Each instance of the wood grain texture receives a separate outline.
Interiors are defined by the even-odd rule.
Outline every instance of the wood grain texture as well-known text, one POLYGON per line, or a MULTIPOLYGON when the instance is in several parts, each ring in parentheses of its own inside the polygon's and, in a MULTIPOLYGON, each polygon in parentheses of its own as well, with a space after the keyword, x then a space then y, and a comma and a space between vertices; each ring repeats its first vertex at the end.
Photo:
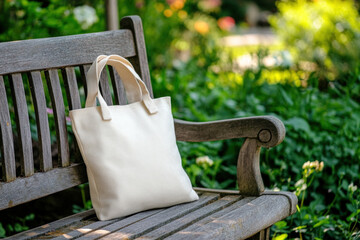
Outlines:
POLYGON ((86 100, 87 94, 87 88, 86 75, 88 71, 89 70, 91 65, 81 65, 79 66, 81 75, 81 81, 83 85, 84 89, 85 97, 86 100))
POLYGON ((10 84, 12 92, 15 111, 15 116, 16 120, 19 143, 19 147, 20 151, 19 151, 21 167, 21 175, 26 176, 31 176, 34 172, 33 152, 32 147, 32 140, 31 136, 29 118, 28 111, 23 82, 21 74, 14 74, 10 76, 10 84))
POLYGON ((118 105, 123 105, 127 104, 127 102, 124 85, 123 84, 119 75, 113 67, 108 65, 109 71, 110 76, 113 87, 114 93, 115 104, 118 105))
POLYGON ((162 226, 138 238, 141 239, 161 239, 166 237, 198 221, 203 218, 208 216, 230 205, 239 200, 240 196, 226 196, 212 203, 194 211, 165 225, 162 226))
POLYGON ((121 228, 123 228, 130 225, 152 216, 164 210, 162 209, 154 209, 156 210, 151 210, 142 212, 132 215, 128 217, 118 219, 117 221, 112 224, 108 225, 107 226, 100 229, 98 229, 87 234, 79 238, 76 239, 81 240, 90 240, 97 239, 117 230, 121 228))
POLYGON ((187 235, 187 233, 191 233, 195 232, 200 228, 209 223, 233 211, 247 204, 256 198, 253 197, 249 197, 241 199, 240 200, 231 205, 226 208, 212 214, 200 220, 172 235, 166 238, 167 239, 184 239, 184 240, 188 239, 192 239, 191 237, 192 237, 196 238, 194 236, 190 236, 190 238, 187 235))
POLYGON ((112 96, 109 84, 109 80, 106 67, 105 67, 101 73, 100 75, 99 86, 101 94, 108 105, 113 105, 112 102, 112 96))
POLYGON ((247 240, 269 240, 270 236, 270 228, 265 229, 267 230, 263 230, 248 238, 245 239, 247 240))
POLYGON ((118 1, 116 0, 106 0, 106 20, 107 30, 115 30, 119 29, 119 25, 118 8, 118 1))
POLYGON ((191 122, 175 119, 175 126, 176 136, 178 141, 188 141, 192 142, 211 141, 245 137, 250 138, 255 138, 259 140, 261 146, 266 147, 273 147, 281 143, 285 136, 285 128, 282 122, 277 118, 270 116, 261 116, 257 117, 252 117, 233 119, 216 121, 206 122, 191 122), (268 134, 272 134, 270 138, 268 134))
POLYGON ((213 217, 211 221, 202 225, 191 226, 165 239, 232 239, 245 239, 250 237, 262 230, 267 228, 278 221, 288 216, 289 203, 286 197, 282 196, 276 196, 267 195, 258 197, 247 203, 223 215, 217 217, 213 217))
POLYGON ((45 71, 45 75, 47 82, 51 100, 53 109, 55 122, 58 151, 58 158, 59 166, 64 167, 70 165, 69 156, 69 149, 67 132, 65 112, 65 108, 59 79, 57 69, 53 69, 51 70, 45 71))
MULTIPOLYGON (((52 239, 55 240, 64 240, 78 238, 84 235, 94 231, 98 229, 102 229, 111 224, 119 220, 117 219, 113 219, 115 220, 97 221, 96 221, 92 223, 63 234, 52 239)), ((61 233, 62 231, 61 229, 55 232, 59 232, 61 233)), ((48 234, 48 236, 54 236, 54 234, 48 234)))
MULTIPOLYGON (((197 239, 198 230, 205 229, 210 223, 219 222, 223 225, 229 224, 223 218, 227 219, 229 214, 236 217, 230 217, 230 222, 236 226, 241 227, 245 222, 250 221, 254 222, 251 232, 245 234, 252 235, 246 239, 266 239, 269 235, 268 228, 265 230, 260 230, 256 233, 256 229, 260 228, 259 224, 263 224, 261 219, 259 223, 255 222, 265 216, 265 220, 277 218, 278 213, 275 211, 285 203, 284 209, 288 211, 285 215, 290 213, 285 202, 290 203, 286 196, 287 193, 267 191, 260 197, 248 197, 244 198, 240 194, 234 195, 235 191, 230 194, 218 199, 219 193, 209 193, 203 192, 200 197, 202 202, 205 197, 207 204, 202 203, 194 209, 194 204, 199 204, 196 202, 186 203, 168 208, 158 209, 141 212, 130 216, 106 221, 99 221, 95 219, 93 211, 87 212, 86 216, 80 217, 77 215, 42 226, 26 232, 22 234, 15 235, 16 239, 26 239, 31 236, 36 239, 54 239, 58 240, 73 239, 87 240, 94 239, 104 239, 115 236, 110 233, 117 232, 117 238, 126 237, 129 239, 163 239, 167 237, 170 239, 197 239), (236 218, 239 211, 245 216, 242 221, 236 218), (179 217, 174 217, 179 211, 183 213, 185 209, 186 213, 179 217), (192 208, 192 211, 186 211, 186 208, 192 208), (136 231, 136 235, 131 233, 132 230, 136 231), (70 219, 78 219, 78 223, 74 221, 70 219), (210 196, 215 197, 209 202, 210 196), (245 211, 251 211, 250 216, 245 211), (270 197, 270 201, 264 198, 270 197)), ((207 239, 222 239, 226 234, 216 237, 207 239)), ((212 235, 215 228, 206 232, 206 234, 212 235)), ((202 236, 200 231, 200 238, 206 238, 202 236)), ((219 190, 221 196, 223 190, 219 190)))
POLYGON ((50 132, 47 113, 46 109, 47 109, 45 96, 44 89, 40 72, 37 71, 35 72, 28 73, 28 77, 33 100, 36 118, 37 126, 37 130, 39 143, 40 165, 40 171, 46 171, 52 169, 52 162, 51 147, 50 132))
POLYGON ((298 200, 297 196, 293 193, 292 192, 280 191, 276 191, 266 190, 261 194, 264 195, 281 195, 288 198, 289 204, 290 204, 289 215, 290 215, 294 214, 297 210, 296 205, 298 204, 298 200))
POLYGON ((65 168, 57 168, 46 172, 42 172, 36 173, 29 177, 23 178, 18 178, 12 182, 6 183, 0 183, 0 210, 15 206, 44 196, 76 186, 83 183, 87 182, 87 178, 85 166, 84 164, 74 164, 70 166, 65 168))
POLYGON ((237 175, 239 190, 240 194, 247 196, 257 196, 261 194, 265 189, 261 175, 259 163, 260 159, 260 147, 257 139, 247 138, 241 148, 239 153, 237 165, 237 175))
POLYGON ((16 179, 16 172, 15 161, 14 144, 13 139, 12 128, 9 111, 7 98, 5 86, 3 76, 0 75, 0 118, 1 142, 0 140, 1 145, 1 149, 2 175, 2 180, 8 182, 12 181, 16 179))
POLYGON ((136 238, 168 223, 187 214, 200 208, 218 199, 220 195, 212 194, 203 194, 198 201, 195 201, 190 203, 177 205, 166 209, 150 217, 138 222, 128 226, 120 229, 104 237, 103 239, 132 239, 136 238))
POLYGON ((81 107, 80 99, 77 81, 74 69, 73 67, 68 67, 61 69, 61 70, 64 81, 64 86, 66 91, 68 103, 69 105, 69 110, 71 110, 80 109, 81 107))
POLYGON ((143 28, 141 20, 139 16, 128 16, 121 19, 120 24, 121 29, 129 29, 133 33, 134 41, 136 52, 136 57, 128 57, 129 61, 133 64, 134 68, 141 78, 145 83, 149 91, 151 97, 153 97, 153 92, 151 82, 150 75, 147 58, 145 42, 143 31, 143 28))
POLYGON ((43 225, 39 227, 25 231, 7 238, 9 240, 19 240, 34 239, 38 239, 43 235, 49 232, 53 231, 62 227, 70 225, 91 217, 95 216, 95 213, 93 209, 72 215, 50 223, 48 224, 43 225))
POLYGON ((0 53, 2 57, 0 59, 0 74, 5 74, 46 69, 80 65, 92 63, 97 56, 103 54, 107 55, 116 54, 126 57, 134 56, 136 52, 131 31, 127 30, 112 31, 77 35, 58 37, 47 38, 8 42, 0 43, 0 53))

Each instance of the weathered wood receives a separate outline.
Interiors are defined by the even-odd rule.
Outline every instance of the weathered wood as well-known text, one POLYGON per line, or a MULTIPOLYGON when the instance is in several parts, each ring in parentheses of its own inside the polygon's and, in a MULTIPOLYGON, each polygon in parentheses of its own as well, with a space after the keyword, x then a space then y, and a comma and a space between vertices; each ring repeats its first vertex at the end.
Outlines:
POLYGON ((128 217, 118 219, 118 220, 111 224, 96 230, 92 231, 89 233, 81 237, 75 239, 82 240, 90 240, 97 239, 121 228, 123 228, 130 225, 140 221, 160 212, 164 210, 162 209, 154 209, 156 210, 151 210, 142 212, 132 215, 128 217))
POLYGON ((213 189, 197 187, 193 187, 193 189, 197 192, 203 193, 201 192, 216 193, 222 195, 239 195, 239 191, 238 190, 234 190, 218 189, 213 189))
POLYGON ((14 74, 10 76, 10 85, 12 89, 13 100, 14 104, 17 129, 19 141, 21 170, 21 174, 24 176, 31 176, 34 172, 34 167, 32 145, 32 140, 31 136, 29 118, 28 111, 23 82, 21 74, 14 74))
POLYGON ((153 92, 150 78, 150 74, 148 64, 147 58, 145 41, 144 37, 142 24, 141 20, 139 16, 129 16, 121 19, 120 23, 121 29, 127 29, 131 30, 133 34, 136 53, 136 57, 129 57, 129 61, 133 64, 134 68, 141 78, 145 83, 149 91, 151 97, 153 97, 153 92))
POLYGON ((60 68, 68 66, 74 66, 92 63, 97 56, 103 54, 108 55, 113 54, 117 54, 124 57, 130 57, 136 55, 132 33, 128 30, 112 31, 77 35, 27 40, 10 42, 0 43, 0 50, 1 54, 0 63, 0 74, 6 74, 54 68, 60 68))
POLYGON ((81 75, 81 81, 83 85, 84 89, 85 97, 86 100, 87 94, 87 88, 86 75, 88 71, 89 70, 91 65, 81 65, 79 66, 81 75))
POLYGON ((80 98, 78 88, 77 81, 74 69, 73 67, 69 67, 61 69, 63 78, 64 80, 64 86, 66 91, 68 103, 69 105, 69 110, 81 109, 81 105, 80 98))
POLYGON ((192 202, 190 203, 177 205, 164 210, 150 217, 138 222, 120 229, 116 231, 114 231, 110 234, 104 237, 103 239, 133 239, 153 230, 174 220, 200 208, 209 203, 218 199, 220 195, 212 194, 203 194, 198 201, 192 202))
POLYGON ((245 240, 269 240, 270 236, 270 228, 265 229, 267 230, 263 230, 248 238, 245 240))
POLYGON ((109 71, 110 76, 113 88, 115 104, 120 105, 125 105, 127 102, 124 85, 123 84, 119 75, 116 71, 112 66, 108 65, 109 71))
POLYGON ((52 104, 54 115, 56 131, 58 151, 58 158, 59 166, 64 167, 70 165, 69 156, 69 149, 67 133, 66 121, 65 114, 65 110, 63 98, 60 84, 57 70, 53 69, 51 70, 45 71, 45 74, 48 86, 52 104))
POLYGON ((1 139, 0 144, 1 142, 1 149, 2 171, 2 180, 9 182, 15 180, 16 178, 15 156, 14 149, 12 129, 9 111, 7 98, 5 86, 3 76, 0 75, 0 124, 1 136, 0 134, 1 139))
POLYGON ((118 7, 117 0, 106 0, 106 18, 107 30, 115 30, 119 29, 119 22, 118 11, 118 7))
POLYGON ((249 138, 257 138, 263 147, 273 147, 281 143, 285 136, 285 128, 282 122, 277 118, 270 116, 261 116, 259 117, 252 117, 206 122, 191 122, 175 119, 175 126, 176 136, 178 141, 187 141, 194 142, 209 141, 229 139, 246 137, 249 138))
MULTIPOLYGON (((249 197, 241 199, 240 200, 231 205, 226 208, 212 214, 200 220, 170 236, 165 239, 191 239, 193 238, 187 236, 187 232, 192 233, 192 232, 196 232, 196 229, 200 228, 205 225, 241 207, 247 204, 252 201, 255 197, 249 197)), ((191 236, 196 240, 196 236, 191 236)))
POLYGON ((298 204, 298 200, 295 194, 291 192, 281 191, 276 191, 266 190, 261 194, 264 195, 280 195, 288 198, 289 203, 290 205, 289 212, 289 216, 293 214, 297 211, 296 205, 298 204))
POLYGON ((105 67, 101 73, 100 76, 99 85, 101 94, 108 105, 112 105, 112 99, 111 92, 109 84, 109 80, 106 67, 105 67))
POLYGON ((40 165, 40 171, 47 171, 52 169, 51 142, 50 137, 50 133, 48 119, 46 108, 47 108, 46 103, 44 88, 42 81, 41 73, 37 71, 35 72, 28 73, 28 77, 35 111, 37 126, 37 130, 39 143, 40 165))
POLYGON ((226 207, 239 200, 240 196, 226 196, 212 203, 192 212, 186 215, 156 229, 140 237, 139 239, 161 239, 166 237, 198 221, 203 218, 208 216, 226 207))
MULTIPOLYGON (((117 221, 119 221, 119 219, 115 219, 111 220, 101 221, 96 221, 92 223, 81 227, 61 235, 62 236, 58 236, 55 238, 52 239, 54 240, 64 240, 78 238, 85 234, 86 234, 98 229, 101 229, 117 221)), ((50 233, 48 236, 50 235, 51 237, 55 235, 50 233)), ((60 231, 56 231, 62 233, 63 232, 61 229, 60 231)), ((137 215, 143 215, 143 213, 141 213, 137 215)))
MULTIPOLYGON (((282 196, 278 196, 265 195, 256 198, 250 202, 231 211, 219 217, 213 217, 211 221, 203 225, 190 226, 173 235, 165 239, 245 239, 250 237, 262 230, 267 228, 276 222, 288 216, 289 203, 287 198, 282 196)), ((211 219, 210 215, 209 219, 211 219)))
POLYGON ((86 182, 87 178, 85 166, 84 164, 74 164, 66 168, 56 168, 52 170, 46 172, 42 172, 36 173, 29 177, 23 178, 18 178, 12 182, 6 183, 0 183, 0 210, 15 206, 47 195, 73 187, 86 182))
POLYGON ((59 229, 59 228, 73 224, 93 216, 95 216, 95 214, 94 209, 75 214, 47 224, 41 226, 33 229, 28 230, 7 238, 9 240, 17 240, 33 239, 37 239, 41 236, 49 232, 59 229))
POLYGON ((250 196, 257 196, 261 194, 265 189, 261 175, 259 163, 260 153, 260 147, 258 143, 257 139, 247 138, 244 143, 240 150, 238 159, 237 168, 237 175, 239 190, 240 194, 250 196))

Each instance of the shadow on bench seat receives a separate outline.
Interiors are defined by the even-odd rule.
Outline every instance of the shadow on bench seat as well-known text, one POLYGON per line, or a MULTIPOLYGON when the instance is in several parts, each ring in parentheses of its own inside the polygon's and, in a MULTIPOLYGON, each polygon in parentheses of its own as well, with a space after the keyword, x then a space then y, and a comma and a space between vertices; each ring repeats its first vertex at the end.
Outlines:
MULTIPOLYGON (((93 60, 100 54, 117 54, 125 57, 132 63, 153 96, 148 66, 141 20, 136 15, 121 19, 121 30, 79 35, 0 43, 0 130, 1 155, 0 192, 0 210, 7 209, 87 182, 86 170, 67 119, 69 110, 83 108, 86 94, 86 79, 85 74, 93 60), (36 152, 33 134, 30 125, 36 125, 36 152), (47 116, 50 110, 54 116, 47 116), (10 120, 15 118, 15 124, 10 120)), ((200 194, 200 200, 167 208, 150 210, 126 217, 108 221, 98 221, 93 210, 82 212, 9 237, 9 239, 123 239, 269 239, 269 229, 273 224, 296 212, 297 199, 293 193, 265 191, 259 168, 260 147, 273 147, 281 143, 285 135, 284 125, 277 118, 269 116, 254 117, 199 123, 175 120, 176 140, 194 142, 246 138, 238 156, 238 191, 194 188, 200 194)), ((117 104, 127 104, 120 76, 109 66, 101 75, 100 84, 101 92, 108 105, 117 104)))

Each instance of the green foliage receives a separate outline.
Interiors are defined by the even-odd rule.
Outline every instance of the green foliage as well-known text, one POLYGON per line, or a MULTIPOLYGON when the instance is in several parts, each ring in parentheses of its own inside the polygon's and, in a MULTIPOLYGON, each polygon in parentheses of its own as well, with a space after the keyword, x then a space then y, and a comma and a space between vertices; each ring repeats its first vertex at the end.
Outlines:
POLYGON ((35 214, 32 213, 33 214, 26 215, 25 217, 9 216, 9 217, 4 225, 0 222, 0 238, 1 238, 12 235, 13 234, 28 230, 29 229, 28 224, 28 222, 33 221, 34 221, 35 217, 35 214))
MULTIPOLYGON (((359 93, 350 90, 360 84, 359 71, 354 71, 351 78, 347 78, 348 85, 344 85, 339 81, 334 82, 328 92, 319 91, 317 87, 318 78, 314 74, 310 76, 307 87, 295 86, 290 79, 284 84, 270 84, 262 77, 265 72, 267 77, 273 70, 261 68, 257 71, 247 71, 241 76, 225 72, 216 73, 196 67, 192 61, 180 68, 164 70, 154 75, 154 91, 159 95, 171 95, 174 114, 177 118, 196 121, 201 121, 268 114, 277 116, 285 123, 287 135, 283 143, 273 149, 263 150, 261 157, 261 168, 265 184, 269 188, 298 192, 300 199, 299 212, 286 221, 286 225, 281 227, 275 226, 276 239, 297 237, 301 234, 302 239, 311 239, 315 237, 331 239, 347 239, 359 229, 358 214, 353 214, 359 207, 358 190, 350 197, 348 187, 352 182, 354 186, 359 185, 360 139, 360 114, 359 93), (317 160, 325 165, 322 171, 315 171, 305 174, 302 166, 309 160, 315 164, 317 160), (303 184, 299 184, 299 179, 303 179, 303 184), (342 219, 354 219, 346 222, 342 219)), ((178 143, 182 155, 185 168, 195 186, 225 188, 236 188, 236 158, 241 145, 240 140, 204 143, 178 143), (207 156, 215 163, 205 165, 197 163, 197 158, 207 156)))
POLYGON ((76 34, 88 32, 100 31, 105 29, 105 22, 103 17, 100 18, 96 15, 103 16, 104 14, 104 5, 102 1, 94 2, 92 7, 80 4, 84 1, 79 1, 74 4, 74 1, 68 0, 64 1, 56 0, 51 0, 42 2, 27 0, 11 0, 9 1, 1 1, 0 6, 0 22, 2 23, 0 26, 0 41, 7 41, 25 39, 76 34), (83 15, 86 19, 82 18, 83 15))
POLYGON ((82 200, 82 204, 84 205, 80 206, 75 204, 73 206, 73 213, 77 213, 82 212, 88 210, 92 208, 92 204, 91 200, 89 200, 86 196, 85 189, 88 188, 89 183, 85 183, 78 186, 78 187, 80 190, 82 200))
POLYGON ((350 71, 353 71, 360 63, 359 59, 360 51, 360 28, 359 24, 360 18, 354 1, 350 0, 324 0, 318 1, 297 0, 293 1, 278 1, 277 6, 280 13, 270 18, 270 23, 275 29, 277 34, 281 39, 292 51, 297 63, 300 61, 309 61, 317 64, 319 77, 325 77, 331 80, 350 71))

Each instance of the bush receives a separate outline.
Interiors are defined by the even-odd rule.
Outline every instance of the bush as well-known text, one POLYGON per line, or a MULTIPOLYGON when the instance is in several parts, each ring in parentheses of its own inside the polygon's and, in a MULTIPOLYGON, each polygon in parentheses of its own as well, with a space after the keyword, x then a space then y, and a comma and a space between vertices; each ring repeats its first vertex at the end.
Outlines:
POLYGON ((290 48, 298 64, 301 61, 308 61, 316 64, 319 77, 331 80, 342 77, 342 75, 355 70, 360 63, 359 57, 360 53, 360 27, 359 23, 360 19, 355 3, 351 0, 324 0, 318 1, 296 0, 294 1, 281 1, 276 4, 280 12, 276 15, 271 17, 270 22, 278 35, 288 48, 290 48))

